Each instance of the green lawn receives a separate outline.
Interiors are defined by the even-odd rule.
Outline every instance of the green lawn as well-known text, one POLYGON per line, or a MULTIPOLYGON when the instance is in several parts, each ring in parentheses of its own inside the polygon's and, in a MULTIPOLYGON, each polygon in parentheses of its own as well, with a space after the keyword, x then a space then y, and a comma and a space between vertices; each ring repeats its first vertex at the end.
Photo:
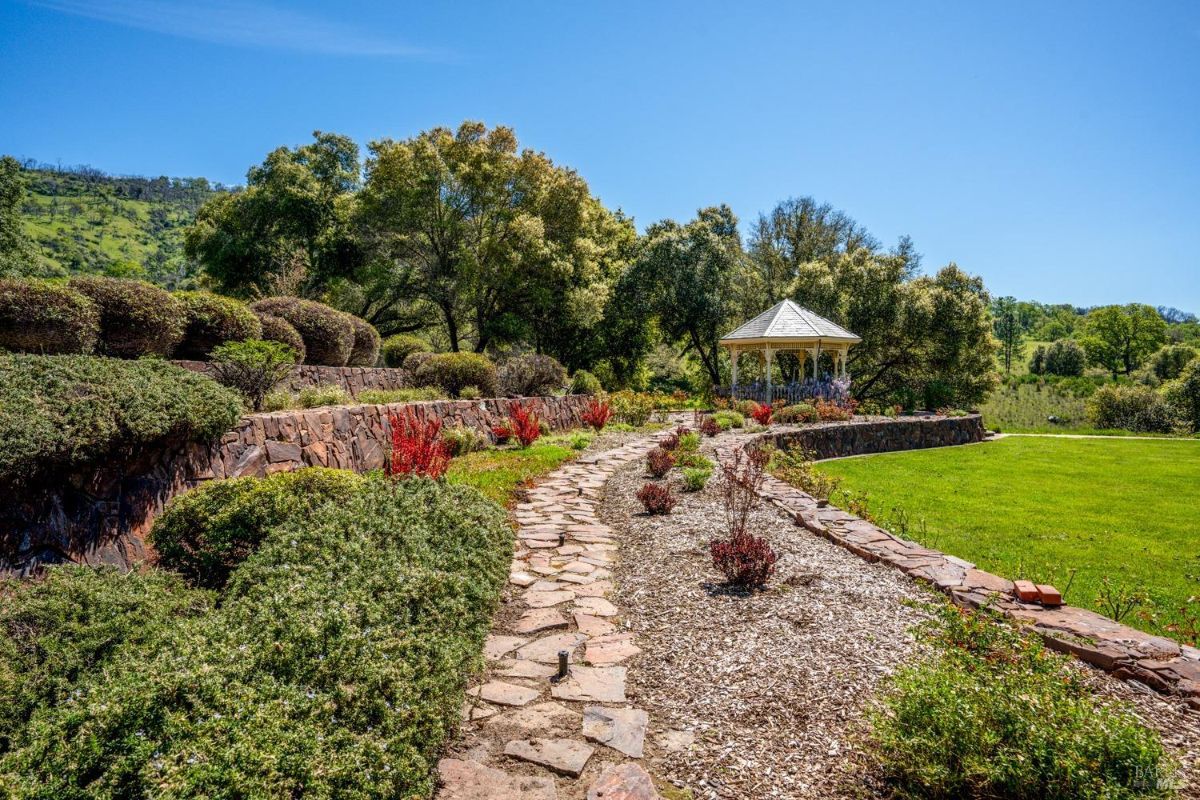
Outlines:
POLYGON ((983 569, 1008 577, 1050 582, 1065 590, 1071 569, 1078 570, 1066 601, 1093 608, 1104 575, 1123 585, 1147 590, 1157 619, 1138 611, 1123 620, 1139 628, 1162 633, 1191 595, 1200 594, 1200 443, 1194 440, 1062 439, 1029 437, 1004 439, 980 445, 886 454, 822 463, 821 470, 843 478, 845 488, 867 492, 873 515, 894 532, 907 511, 909 538, 976 563, 983 569))
POLYGON ((508 505, 512 499, 514 491, 529 482, 552 471, 565 462, 579 453, 559 436, 550 441, 539 441, 524 449, 513 448, 489 449, 453 458, 447 473, 447 481, 472 486, 499 504, 508 505))

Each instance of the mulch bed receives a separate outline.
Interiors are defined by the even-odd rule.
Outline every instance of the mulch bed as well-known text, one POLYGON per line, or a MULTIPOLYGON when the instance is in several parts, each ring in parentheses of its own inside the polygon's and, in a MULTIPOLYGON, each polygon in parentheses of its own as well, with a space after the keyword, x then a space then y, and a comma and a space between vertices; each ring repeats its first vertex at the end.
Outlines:
MULTIPOLYGON (((790 519, 762 504, 751 514, 750 531, 767 536, 779 556, 776 574, 766 592, 737 596, 723 587, 708 554, 709 539, 726 534, 717 473, 702 493, 683 493, 677 473, 668 478, 680 501, 669 516, 647 517, 633 495, 648 479, 641 461, 619 471, 607 484, 600 516, 621 535, 615 600, 643 652, 630 660, 630 695, 652 715, 646 767, 653 773, 691 790, 695 798, 854 798, 886 796, 860 743, 865 733, 864 710, 879 682, 913 654, 917 646, 909 629, 926 616, 919 604, 944 600, 890 567, 869 563, 795 525, 790 519)), ((1080 664, 1100 695, 1128 700, 1145 723, 1159 731, 1183 765, 1181 780, 1185 780, 1200 750, 1200 717, 1174 700, 1120 681, 1080 664)), ((704 440, 708 456, 715 440, 704 440)))

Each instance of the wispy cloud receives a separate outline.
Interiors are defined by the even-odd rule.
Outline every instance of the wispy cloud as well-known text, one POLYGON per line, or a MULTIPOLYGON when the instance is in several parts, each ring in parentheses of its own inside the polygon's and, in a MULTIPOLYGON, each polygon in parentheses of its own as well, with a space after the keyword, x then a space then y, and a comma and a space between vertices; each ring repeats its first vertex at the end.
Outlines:
POLYGON ((258 48, 271 48, 339 56, 396 57, 442 60, 446 54, 405 44, 343 23, 259 2, 245 2, 237 0, 185 0, 181 2, 157 2, 146 0, 30 0, 33 5, 59 12, 169 35, 220 44, 258 48))

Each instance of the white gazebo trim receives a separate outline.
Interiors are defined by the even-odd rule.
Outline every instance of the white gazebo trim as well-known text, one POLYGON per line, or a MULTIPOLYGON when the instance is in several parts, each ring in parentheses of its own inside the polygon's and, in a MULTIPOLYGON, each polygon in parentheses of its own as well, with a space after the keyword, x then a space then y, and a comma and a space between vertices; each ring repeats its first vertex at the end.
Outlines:
POLYGON ((847 362, 850 347, 861 342, 862 338, 825 318, 786 299, 721 338, 719 344, 729 350, 731 361, 731 395, 736 398, 739 355, 744 352, 759 352, 764 355, 768 403, 772 398, 771 367, 774 356, 779 353, 801 354, 802 366, 811 357, 813 378, 819 378, 819 360, 822 353, 829 353, 834 365, 834 374, 843 377, 848 375, 847 362))

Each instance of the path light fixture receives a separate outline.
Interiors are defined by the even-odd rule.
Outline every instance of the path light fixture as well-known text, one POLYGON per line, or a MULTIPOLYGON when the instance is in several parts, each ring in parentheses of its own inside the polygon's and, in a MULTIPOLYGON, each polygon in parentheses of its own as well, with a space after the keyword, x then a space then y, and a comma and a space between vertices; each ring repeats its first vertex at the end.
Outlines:
POLYGON ((565 649, 558 651, 558 671, 551 679, 552 682, 558 682, 563 680, 567 677, 569 669, 569 651, 565 649))
POLYGON ((558 535, 558 546, 561 547, 565 545, 565 532, 560 531, 558 535))

